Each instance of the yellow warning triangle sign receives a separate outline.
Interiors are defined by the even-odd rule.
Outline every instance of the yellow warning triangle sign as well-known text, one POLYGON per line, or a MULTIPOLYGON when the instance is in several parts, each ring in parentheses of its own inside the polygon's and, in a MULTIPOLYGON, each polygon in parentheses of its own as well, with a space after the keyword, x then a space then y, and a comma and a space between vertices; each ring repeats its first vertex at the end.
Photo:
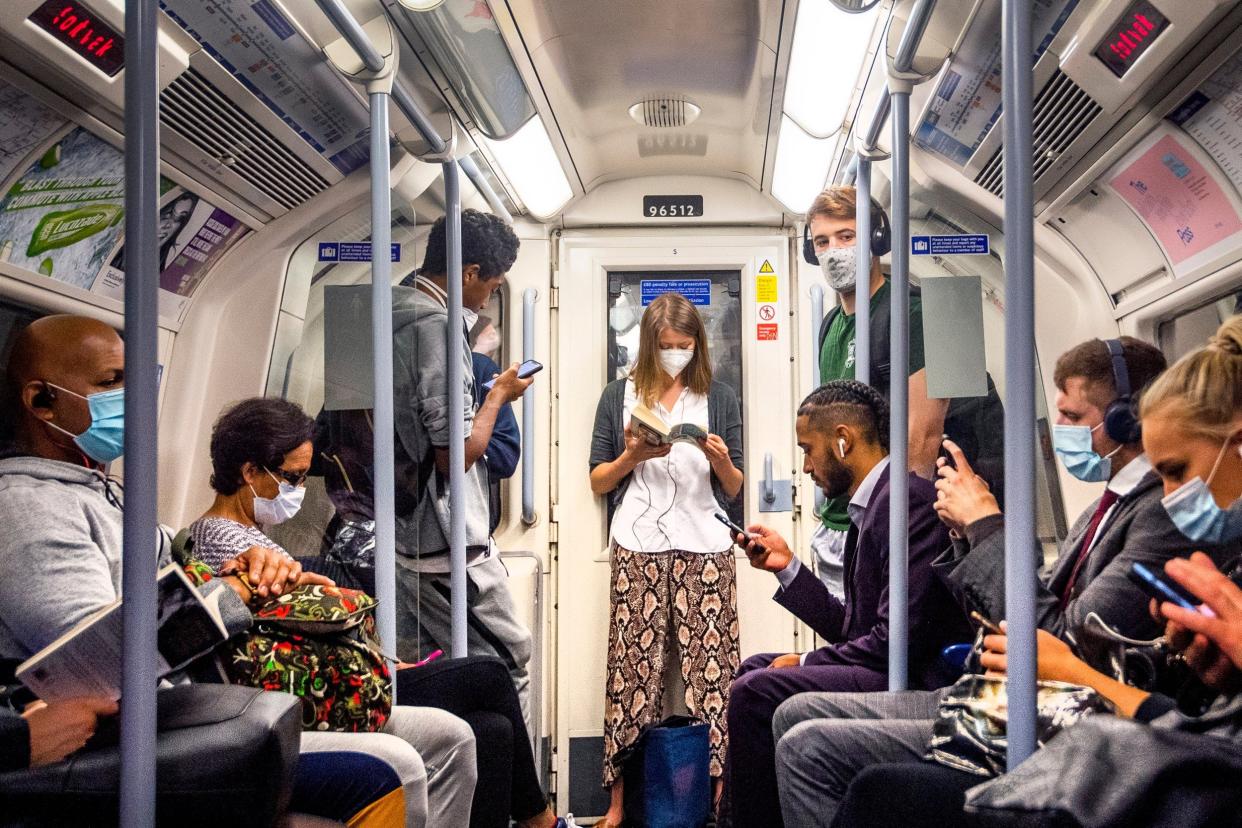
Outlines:
POLYGON ((765 259, 760 269, 759 268, 759 273, 764 274, 770 274, 774 273, 774 269, 770 263, 770 261, 765 259))

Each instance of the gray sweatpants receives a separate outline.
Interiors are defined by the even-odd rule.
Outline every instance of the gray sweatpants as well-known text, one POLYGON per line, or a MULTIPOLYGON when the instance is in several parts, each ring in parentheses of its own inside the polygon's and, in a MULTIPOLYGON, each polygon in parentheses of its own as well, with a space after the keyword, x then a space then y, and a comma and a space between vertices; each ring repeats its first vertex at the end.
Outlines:
POLYGON ((304 753, 327 752, 355 752, 369 754, 387 763, 401 780, 405 802, 406 828, 426 828, 430 826, 465 826, 469 824, 472 800, 477 776, 475 739, 468 725, 456 716, 436 708, 394 706, 382 732, 348 733, 344 732, 306 731, 302 733, 300 751, 304 753))
POLYGON ((830 825, 853 778, 868 765, 922 760, 927 748, 942 691, 907 691, 901 692, 843 693, 804 693, 791 697, 779 707, 773 719, 773 731, 776 742, 776 766, 782 814, 786 828, 805 828, 830 825))
MULTIPOLYGON (((467 654, 494 656, 506 664, 516 688, 528 729, 532 733, 529 700, 530 677, 527 668, 532 654, 533 642, 531 632, 517 620, 508 584, 508 572, 497 552, 488 559, 467 569, 467 654)), ((451 604, 450 573, 417 572, 405 566, 399 557, 397 569, 397 614, 398 636, 397 654, 403 661, 416 662, 437 648, 451 654, 451 604)))

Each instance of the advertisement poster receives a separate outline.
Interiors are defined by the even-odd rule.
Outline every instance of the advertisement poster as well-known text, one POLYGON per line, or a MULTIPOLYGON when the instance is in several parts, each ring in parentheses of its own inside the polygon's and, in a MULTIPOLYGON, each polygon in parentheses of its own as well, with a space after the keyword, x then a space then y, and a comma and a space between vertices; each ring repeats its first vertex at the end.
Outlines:
POLYGON ((1175 272, 1183 272, 1194 265, 1191 259, 1207 251, 1242 230, 1242 219, 1219 183, 1194 157, 1189 149, 1173 134, 1164 134, 1144 149, 1109 182, 1110 187, 1127 202, 1144 221, 1174 266, 1175 272))
MULTIPOLYGON (((175 186, 162 197, 158 223, 158 232, 161 294, 160 307, 161 316, 177 317, 211 268, 227 250, 240 240, 247 230, 238 219, 195 194, 175 186)), ((123 300, 125 265, 125 248, 121 246, 95 283, 92 290, 102 295, 123 300)))
POLYGON ((1179 125, 1207 152, 1230 179, 1238 193, 1242 194, 1242 121, 1242 50, 1228 60, 1169 116, 1170 120, 1179 125))
POLYGON ((0 111, 5 113, 4 119, 0 119, 0 184, 9 179, 24 161, 37 151, 60 130, 67 126, 67 120, 16 87, 0 80, 0 111))
POLYGON ((69 133, 31 165, 0 201, 0 260, 77 287, 89 289, 123 231, 124 165, 122 152, 79 127, 69 133))

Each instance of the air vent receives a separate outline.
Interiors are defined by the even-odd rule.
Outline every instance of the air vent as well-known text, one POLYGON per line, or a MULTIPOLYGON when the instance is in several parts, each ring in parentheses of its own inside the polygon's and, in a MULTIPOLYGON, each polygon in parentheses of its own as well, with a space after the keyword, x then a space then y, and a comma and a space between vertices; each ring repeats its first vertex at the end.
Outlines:
POLYGON ((630 117, 643 126, 659 128, 671 128, 684 127, 694 122, 701 113, 700 107, 687 101, 673 98, 651 98, 635 104, 628 109, 630 117))
MULTIPOLYGON (((1089 95, 1059 69, 1035 98, 1032 117, 1033 157, 1033 178, 1036 183, 1086 129, 1095 117, 1101 112, 1101 108, 1089 95)), ((998 197, 1003 195, 1003 146, 995 152, 975 178, 975 182, 998 197)))
POLYGON ((173 130, 205 154, 215 159, 249 184, 290 211, 329 187, 329 182, 290 150, 246 112, 229 100, 204 77, 191 68, 175 79, 160 95, 160 120, 163 127, 173 130))

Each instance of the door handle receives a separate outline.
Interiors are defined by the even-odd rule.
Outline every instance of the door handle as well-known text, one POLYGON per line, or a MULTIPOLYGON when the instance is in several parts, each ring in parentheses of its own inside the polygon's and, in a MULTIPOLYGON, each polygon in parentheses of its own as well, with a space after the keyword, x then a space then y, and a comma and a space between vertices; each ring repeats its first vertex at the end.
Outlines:
POLYGON ((769 505, 775 502, 776 497, 773 476, 773 456, 771 452, 766 452, 764 458, 764 473, 761 492, 764 503, 769 505))

